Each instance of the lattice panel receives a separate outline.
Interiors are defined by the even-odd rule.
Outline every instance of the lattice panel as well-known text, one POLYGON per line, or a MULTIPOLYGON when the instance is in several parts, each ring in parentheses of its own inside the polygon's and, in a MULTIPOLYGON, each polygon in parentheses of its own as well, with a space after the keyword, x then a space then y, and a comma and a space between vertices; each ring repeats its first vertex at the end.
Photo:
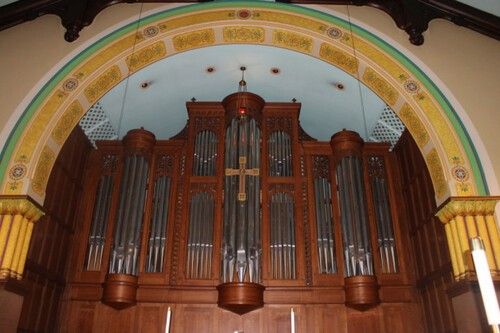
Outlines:
POLYGON ((111 124, 108 117, 101 104, 98 102, 94 104, 82 118, 79 123, 80 126, 88 138, 95 147, 95 141, 102 140, 110 140, 117 138, 117 132, 111 124))
POLYGON ((390 108, 391 107, 386 106, 383 111, 374 128, 369 138, 370 141, 375 142, 389 142, 391 145, 391 150, 398 141, 402 134, 405 128, 404 125, 398 117, 390 108))

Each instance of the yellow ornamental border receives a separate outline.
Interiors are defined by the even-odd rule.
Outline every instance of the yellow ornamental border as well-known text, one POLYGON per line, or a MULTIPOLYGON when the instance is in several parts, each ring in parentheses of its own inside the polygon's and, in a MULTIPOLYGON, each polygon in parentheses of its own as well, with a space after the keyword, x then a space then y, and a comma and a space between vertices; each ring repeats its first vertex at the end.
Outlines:
POLYGON ((158 41, 151 45, 145 47, 135 52, 131 55, 126 58, 126 62, 130 73, 136 72, 138 70, 145 67, 150 64, 165 57, 167 53, 165 43, 162 41, 158 41))
POLYGON ((70 73, 46 100, 35 114, 16 147, 3 188, 3 194, 19 193, 22 185, 22 191, 35 192, 43 200, 46 183, 56 156, 73 127, 84 112, 76 107, 76 101, 85 99, 89 103, 83 109, 93 104, 128 75, 166 57, 195 48, 234 43, 245 43, 259 45, 268 45, 293 50, 307 54, 336 66, 364 82, 399 114, 416 140, 425 158, 432 177, 438 203, 450 195, 475 195, 476 187, 467 175, 473 175, 462 147, 443 111, 422 84, 387 54, 369 41, 351 33, 338 26, 298 14, 269 9, 240 8, 212 10, 181 15, 148 23, 148 27, 136 32, 130 33, 100 50, 81 66, 70 73), (41 140, 48 130, 53 143, 48 148, 46 141, 41 140), (31 189, 23 182, 32 173, 31 189), (214 28, 206 28, 211 22, 214 28), (65 105, 68 111, 61 110, 65 105), (354 55, 353 42, 356 50, 354 55))
POLYGON ((265 31, 263 28, 250 26, 229 26, 223 28, 223 39, 225 43, 255 43, 260 44, 264 42, 265 38, 265 31))

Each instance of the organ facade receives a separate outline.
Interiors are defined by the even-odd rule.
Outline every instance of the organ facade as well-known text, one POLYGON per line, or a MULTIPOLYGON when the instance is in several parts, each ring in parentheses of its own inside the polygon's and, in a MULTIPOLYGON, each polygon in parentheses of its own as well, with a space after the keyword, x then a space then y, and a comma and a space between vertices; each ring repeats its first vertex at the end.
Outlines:
POLYGON ((219 307, 241 315, 269 305, 302 304, 334 305, 355 313, 370 313, 386 302, 402 309, 415 306, 414 291, 408 271, 408 251, 403 245, 406 241, 400 228, 401 211, 400 192, 394 157, 387 144, 364 142, 357 133, 347 130, 335 133, 329 142, 318 142, 303 131, 299 123, 300 102, 284 103, 266 102, 259 96, 242 90, 218 102, 187 102, 188 122, 181 132, 169 140, 159 140, 145 129, 132 130, 120 141, 101 141, 90 155, 85 176, 84 197, 80 204, 81 230, 74 253, 75 263, 69 288, 69 308, 81 306, 82 301, 123 309, 146 304, 205 304, 219 307))

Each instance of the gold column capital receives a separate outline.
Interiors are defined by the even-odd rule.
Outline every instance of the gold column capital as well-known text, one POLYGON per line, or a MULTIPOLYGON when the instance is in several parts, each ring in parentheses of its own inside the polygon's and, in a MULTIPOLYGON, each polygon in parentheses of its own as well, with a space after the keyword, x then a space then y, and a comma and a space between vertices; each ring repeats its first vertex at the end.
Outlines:
POLYGON ((439 218, 441 222, 446 224, 456 217, 459 216, 463 217, 468 216, 480 216, 493 215, 494 213, 497 202, 500 201, 500 196, 468 196, 466 197, 450 197, 439 207, 435 215, 439 218))
POLYGON ((454 276, 456 280, 466 279, 474 275, 474 268, 470 252, 469 240, 474 237, 481 236, 485 245, 485 250, 489 265, 492 275, 499 275, 500 271, 500 239, 494 216, 495 208, 500 199, 500 196, 474 196, 472 197, 451 197, 442 204, 438 209, 436 215, 444 225, 453 269, 454 276))
POLYGON ((16 279, 21 279, 23 273, 34 224, 37 221, 44 215, 43 208, 28 196, 0 196, 0 281, 11 278, 16 279))
POLYGON ((30 197, 28 196, 0 195, 0 215, 12 215, 10 216, 20 215, 32 222, 36 222, 45 214, 42 207, 37 203, 30 197))

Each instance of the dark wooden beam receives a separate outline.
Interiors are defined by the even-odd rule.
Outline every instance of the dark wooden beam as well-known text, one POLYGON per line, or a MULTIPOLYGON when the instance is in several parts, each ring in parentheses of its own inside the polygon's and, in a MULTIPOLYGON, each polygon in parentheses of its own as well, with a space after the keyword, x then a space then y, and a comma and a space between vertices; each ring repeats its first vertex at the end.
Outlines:
MULTIPOLYGON (((430 21, 437 18, 442 18, 496 39, 500 41, 500 17, 485 12, 453 0, 278 0, 277 2, 297 4, 311 4, 367 6, 379 9, 390 15, 398 27, 408 33, 410 42, 415 45, 421 45, 424 41, 423 33, 427 30, 430 21)), ((97 14, 107 7, 119 3, 134 3, 138 2, 151 3, 176 3, 183 2, 187 3, 206 2, 202 1, 168 0, 151 0, 143 1, 121 0, 22 0, 0 7, 0 31, 46 14, 53 14, 59 16, 66 31, 64 37, 69 43, 79 38, 79 32, 85 27, 91 24, 97 14)))

